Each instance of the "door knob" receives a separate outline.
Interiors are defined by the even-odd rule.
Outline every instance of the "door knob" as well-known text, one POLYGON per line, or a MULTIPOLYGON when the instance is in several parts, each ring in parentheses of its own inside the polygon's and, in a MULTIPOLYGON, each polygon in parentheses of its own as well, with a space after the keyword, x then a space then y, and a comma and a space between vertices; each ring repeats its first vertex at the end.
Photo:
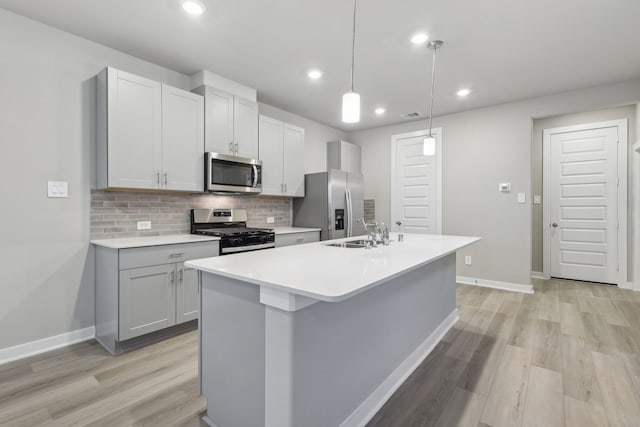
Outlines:
POLYGON ((552 227, 557 228, 558 226, 558 224, 556 223, 552 223, 552 227))

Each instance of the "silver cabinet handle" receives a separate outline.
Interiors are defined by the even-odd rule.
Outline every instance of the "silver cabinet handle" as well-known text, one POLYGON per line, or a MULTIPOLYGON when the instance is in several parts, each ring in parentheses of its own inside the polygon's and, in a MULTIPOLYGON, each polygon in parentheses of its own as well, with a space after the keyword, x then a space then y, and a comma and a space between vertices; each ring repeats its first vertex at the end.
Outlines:
POLYGON ((175 271, 172 271, 170 274, 170 280, 171 284, 174 284, 175 282, 175 271))
POLYGON ((239 150, 239 144, 237 143, 235 143, 235 154, 237 154, 239 150))
POLYGON ((558 224, 557 223, 553 223, 552 226, 552 227, 557 228, 558 226, 558 224))
POLYGON ((301 243, 305 241, 305 239, 303 238, 297 238, 296 241, 297 243, 301 243))
POLYGON ((179 273, 178 279, 179 283, 182 283, 183 281, 183 276, 184 270, 182 269, 180 269, 178 273, 179 273))
POLYGON ((284 192, 286 193, 288 191, 287 184, 286 182, 284 185, 284 192))
POLYGON ((164 182, 165 186, 168 185, 168 174, 166 171, 164 174, 164 182))
POLYGON ((178 258, 183 256, 185 254, 183 253, 174 253, 169 255, 169 258, 178 258))
POLYGON ((232 155, 233 154, 234 148, 234 144, 233 142, 229 142, 229 151, 232 155))
POLYGON ((157 185, 160 186, 160 174, 159 170, 156 174, 157 181, 157 185))

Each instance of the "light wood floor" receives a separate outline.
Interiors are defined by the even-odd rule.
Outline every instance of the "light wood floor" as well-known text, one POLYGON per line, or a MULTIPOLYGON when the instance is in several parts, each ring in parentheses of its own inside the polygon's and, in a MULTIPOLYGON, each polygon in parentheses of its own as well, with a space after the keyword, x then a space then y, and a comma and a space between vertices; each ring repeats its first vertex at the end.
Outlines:
POLYGON ((116 427, 133 425, 140 426, 174 426, 197 427, 201 426, 199 414, 206 409, 206 400, 198 394, 197 373, 197 330, 147 347, 114 357, 110 355, 95 341, 91 341, 0 366, 0 426, 95 426, 116 427))
POLYGON ((589 427, 640 426, 640 294, 610 286, 560 280, 544 281, 534 281, 535 294, 527 295, 459 285, 457 295, 461 320, 375 416, 368 426, 490 426, 497 427, 538 426, 542 427, 561 426, 589 427))
MULTIPOLYGON (((534 296, 458 285, 458 304, 461 320, 371 421, 370 426, 545 426, 640 426, 640 294, 610 286, 564 281, 536 281, 534 296)), ((0 366, 0 426, 126 426, 131 425, 196 427, 201 425, 199 417, 207 405, 197 389, 197 334, 192 332, 114 358, 92 341, 0 366)))

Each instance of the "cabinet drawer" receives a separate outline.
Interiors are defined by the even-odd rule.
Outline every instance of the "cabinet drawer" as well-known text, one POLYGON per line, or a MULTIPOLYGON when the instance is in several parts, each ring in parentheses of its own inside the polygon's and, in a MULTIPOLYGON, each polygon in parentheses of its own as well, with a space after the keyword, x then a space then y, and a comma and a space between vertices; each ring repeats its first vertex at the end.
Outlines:
POLYGON ((182 262, 195 259, 218 256, 219 252, 219 241, 206 241, 208 242, 188 243, 146 247, 123 249, 119 250, 119 269, 123 270, 140 267, 182 262))
POLYGON ((292 233, 288 234, 276 235, 275 240, 276 247, 283 247, 287 246, 307 243, 319 241, 319 231, 312 231, 310 232, 292 233))

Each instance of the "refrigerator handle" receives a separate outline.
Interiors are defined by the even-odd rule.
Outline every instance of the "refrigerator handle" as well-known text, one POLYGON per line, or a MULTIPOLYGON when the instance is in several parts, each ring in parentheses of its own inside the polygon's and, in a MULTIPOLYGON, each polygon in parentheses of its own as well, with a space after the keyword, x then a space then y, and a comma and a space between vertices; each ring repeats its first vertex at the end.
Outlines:
POLYGON ((353 213, 352 202, 350 188, 346 187, 347 220, 347 237, 352 237, 353 235, 353 221, 352 217, 353 213))

